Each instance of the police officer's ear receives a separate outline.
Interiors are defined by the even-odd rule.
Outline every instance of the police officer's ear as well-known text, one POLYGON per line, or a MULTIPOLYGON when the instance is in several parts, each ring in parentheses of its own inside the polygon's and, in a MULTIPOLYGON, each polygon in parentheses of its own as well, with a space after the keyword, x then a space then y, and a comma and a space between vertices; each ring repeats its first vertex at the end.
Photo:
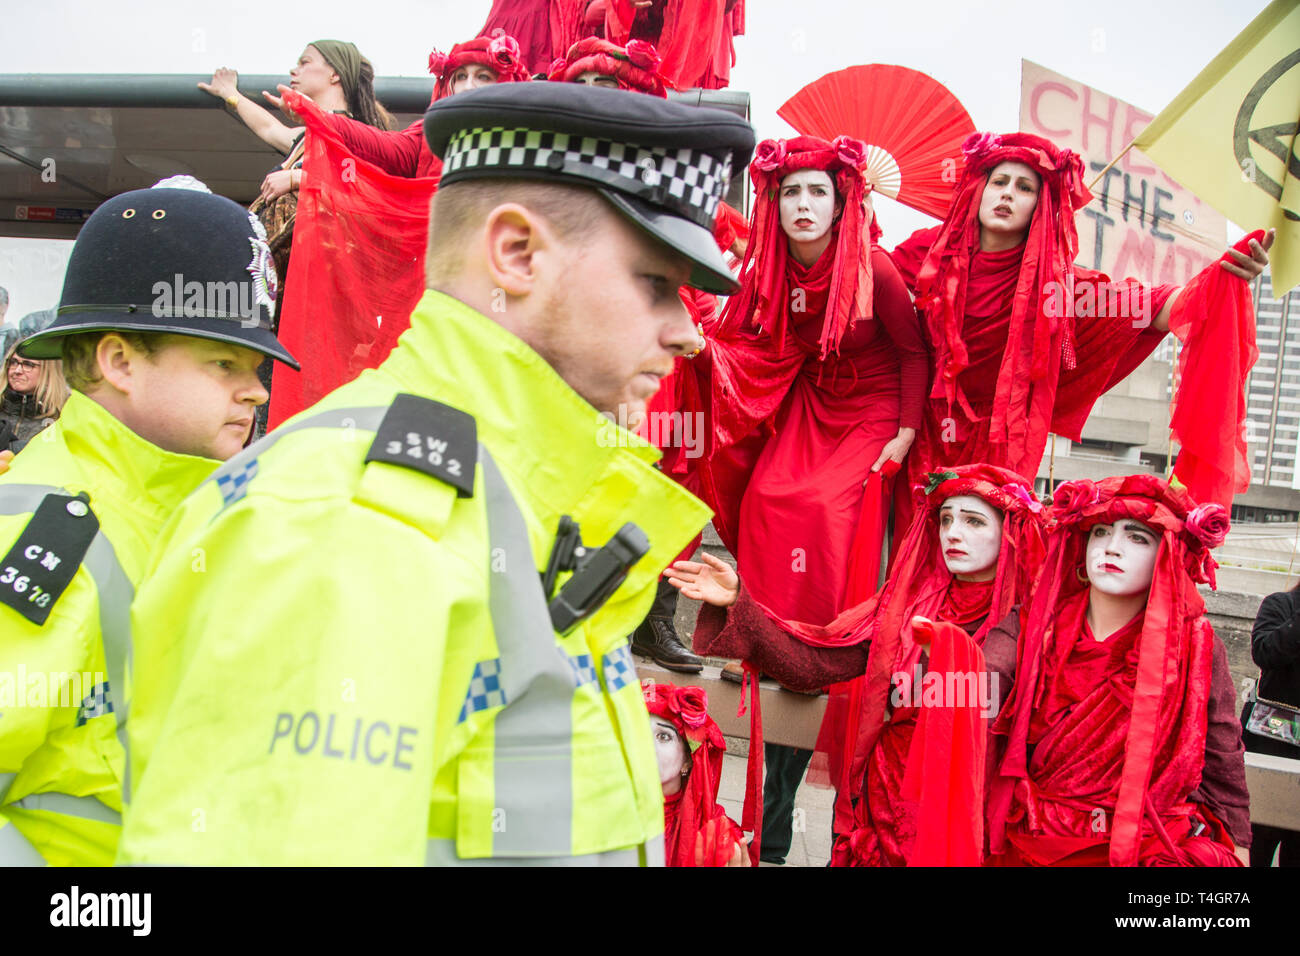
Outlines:
POLYGON ((143 353, 120 335, 109 331, 101 337, 95 348, 94 353, 101 381, 119 392, 130 394, 133 389, 135 367, 144 357, 143 353))
POLYGON ((495 207, 487 215, 484 227, 484 236, 487 270, 495 288, 501 288, 509 297, 521 297, 533 292, 551 264, 559 265, 558 238, 553 227, 543 216, 521 204, 506 202, 495 207))

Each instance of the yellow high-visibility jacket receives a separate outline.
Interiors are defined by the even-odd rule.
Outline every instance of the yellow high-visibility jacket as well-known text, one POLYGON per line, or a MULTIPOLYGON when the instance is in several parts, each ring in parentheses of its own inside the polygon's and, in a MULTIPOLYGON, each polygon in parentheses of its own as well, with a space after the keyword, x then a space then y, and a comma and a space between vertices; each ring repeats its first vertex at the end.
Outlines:
POLYGON ((119 741, 127 715, 123 697, 123 678, 131 646, 129 609, 135 586, 147 565, 149 552, 168 516, 219 465, 216 461, 167 452, 135 434, 94 401, 74 391, 57 421, 35 437, 0 478, 0 594, 9 599, 0 605, 0 864, 108 865, 114 862, 125 778, 123 746, 119 741), (76 560, 80 564, 61 594, 42 592, 40 574, 76 560), (67 552, 52 536, 78 535, 80 525, 94 537, 80 556, 67 552), (38 535, 32 515, 48 503, 57 525, 38 535), (49 613, 39 625, 27 615, 39 608, 49 613), (88 495, 89 503, 73 503, 78 492, 88 495))
POLYGON ((596 412, 522 341, 455 299, 428 291, 392 356, 228 462, 178 509, 136 600, 131 733, 133 789, 118 861, 211 864, 661 863, 663 798, 649 724, 626 638, 648 610, 659 573, 708 520, 708 508, 651 466, 659 453, 596 412), (652 547, 600 610, 562 638, 552 628, 540 582, 562 514, 579 522, 584 543, 598 548, 629 521, 644 530, 652 547), (457 410, 395 431, 389 413, 417 395, 457 410), (462 412, 473 418, 478 437, 450 439, 442 426, 462 412), (369 459, 385 449, 419 467, 369 459))

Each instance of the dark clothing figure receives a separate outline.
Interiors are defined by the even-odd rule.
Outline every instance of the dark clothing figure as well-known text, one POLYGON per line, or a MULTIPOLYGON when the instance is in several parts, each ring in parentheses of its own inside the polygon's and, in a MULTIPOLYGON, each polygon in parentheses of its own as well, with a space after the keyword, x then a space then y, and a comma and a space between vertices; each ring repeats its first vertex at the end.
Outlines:
POLYGON ((38 433, 59 417, 57 413, 50 415, 42 413, 35 394, 23 394, 6 387, 0 406, 0 450, 7 450, 17 453, 38 433))
MULTIPOLYGON (((1252 659, 1262 669, 1256 695, 1261 699, 1300 708, 1300 597, 1295 590, 1270 594, 1262 602, 1252 630, 1252 659)), ((1300 866, 1300 833, 1276 827, 1252 824, 1251 867, 1270 867, 1274 856, 1280 847, 1279 866, 1300 866)), ((1242 713, 1243 739, 1247 751, 1300 760, 1300 748, 1246 731, 1245 726, 1254 708, 1253 702, 1248 702, 1242 713)))

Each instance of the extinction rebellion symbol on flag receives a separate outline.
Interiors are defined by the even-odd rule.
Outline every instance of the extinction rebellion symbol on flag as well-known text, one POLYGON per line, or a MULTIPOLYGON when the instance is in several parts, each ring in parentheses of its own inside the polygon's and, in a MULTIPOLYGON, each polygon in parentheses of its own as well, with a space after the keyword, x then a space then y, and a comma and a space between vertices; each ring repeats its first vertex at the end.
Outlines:
MULTIPOLYGON (((1300 179, 1300 158, 1292 144, 1300 128, 1300 122, 1293 118, 1286 122, 1251 129, 1254 116, 1268 92, 1290 71, 1300 67, 1300 50, 1294 50, 1264 73, 1251 89, 1243 101, 1234 123, 1234 151, 1238 164, 1244 169, 1251 169, 1253 182, 1280 203, 1283 196, 1283 185, 1264 172, 1251 154, 1251 143, 1256 144, 1283 163, 1283 180, 1287 175, 1300 179)), ((1288 219, 1300 220, 1300 215, 1289 209, 1283 209, 1288 219)))

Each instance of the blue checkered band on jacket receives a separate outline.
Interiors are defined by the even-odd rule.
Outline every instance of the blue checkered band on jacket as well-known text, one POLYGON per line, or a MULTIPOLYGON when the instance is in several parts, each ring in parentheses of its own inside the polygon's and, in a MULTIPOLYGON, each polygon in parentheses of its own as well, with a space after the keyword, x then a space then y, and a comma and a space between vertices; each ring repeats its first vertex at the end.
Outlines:
POLYGON ((108 682, 102 682, 95 685, 91 691, 81 702, 75 726, 82 726, 89 720, 113 712, 113 706, 108 694, 108 682))
POLYGON ((631 652, 628 646, 625 644, 605 655, 602 659, 606 686, 610 693, 615 692, 630 683, 637 682, 637 677, 631 652))
POLYGON ((229 474, 218 474, 215 479, 223 498, 223 507, 228 506, 243 498, 246 494, 248 484, 258 473, 258 460, 254 459, 229 474))
POLYGON ((730 156, 724 161, 699 150, 662 147, 644 147, 569 134, 525 129, 478 128, 461 131, 451 138, 445 152, 442 182, 455 182, 456 174, 478 169, 542 171, 590 180, 663 207, 703 227, 712 229, 719 203, 725 193, 731 176, 730 156))
POLYGON ((501 661, 499 657, 476 664, 462 709, 458 717, 458 723, 466 720, 470 714, 493 707, 506 705, 506 697, 500 683, 501 661))
POLYGON ((599 680, 592 656, 588 654, 581 654, 574 657, 565 657, 573 671, 576 688, 580 688, 587 684, 595 684, 599 689, 599 680))

